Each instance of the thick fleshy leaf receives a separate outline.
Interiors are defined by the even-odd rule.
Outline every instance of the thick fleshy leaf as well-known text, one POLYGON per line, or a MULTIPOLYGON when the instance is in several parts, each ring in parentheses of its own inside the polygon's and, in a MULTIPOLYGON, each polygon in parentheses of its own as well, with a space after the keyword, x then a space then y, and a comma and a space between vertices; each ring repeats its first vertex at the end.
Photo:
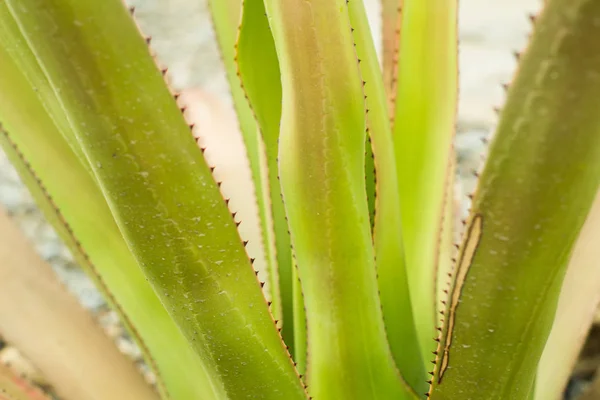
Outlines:
POLYGON ((460 200, 456 195, 454 191, 456 182, 455 177, 455 170, 456 160, 453 152, 450 166, 448 169, 448 177, 446 183, 446 191, 444 195, 444 206, 439 247, 437 258, 435 263, 436 269, 434 276, 436 280, 436 309, 437 315, 441 317, 441 313, 445 308, 444 304, 447 298, 447 291, 450 289, 451 283, 452 270, 454 265, 454 258, 456 251, 455 244, 459 242, 461 237, 462 220, 461 219, 460 200))
MULTIPOLYGON (((262 0, 245 0, 237 45, 237 62, 241 81, 249 102, 254 112, 265 147, 268 173, 268 190, 270 197, 267 202, 270 207, 269 212, 273 217, 277 262, 274 267, 278 268, 279 286, 283 322, 282 335, 287 344, 293 347, 294 343, 294 291, 289 231, 282 199, 279 181, 277 161, 279 126, 281 118, 281 85, 279 65, 272 36, 262 0)), ((305 348, 298 351, 305 352, 305 348)))
POLYGON ((4 2, 0 4, 0 16, 2 20, 0 27, 0 39, 4 48, 10 55, 7 54, 3 56, 12 58, 23 75, 30 83, 34 87, 38 97, 42 100, 42 105, 52 120, 53 124, 76 155, 84 168, 91 174, 91 170, 87 161, 73 134, 72 128, 54 92, 48 83, 34 57, 27 45, 16 24, 10 15, 6 3, 4 2))
MULTIPOLYGON (((267 275, 267 282, 264 288, 271 302, 270 310, 276 320, 283 320, 280 285, 280 281, 291 282, 289 272, 291 268, 282 271, 283 277, 279 277, 278 261, 287 266, 285 259, 289 259, 289 237, 288 246, 284 249, 279 247, 285 240, 285 235, 277 242, 276 237, 281 234, 280 214, 274 214, 281 210, 273 200, 270 184, 272 180, 267 153, 270 149, 261 136, 260 125, 262 114, 255 115, 251 107, 245 91, 241 86, 238 71, 236 48, 236 43, 242 15, 243 0, 209 0, 209 5, 231 92, 250 166, 258 205, 262 246, 265 254, 265 271, 267 275)), ((268 40, 264 46, 255 47, 268 54, 268 40)), ((286 308, 289 313, 289 298, 286 298, 286 308)), ((264 34, 259 23, 257 33, 264 34)), ((255 76, 261 76, 261 72, 257 71, 255 76)), ((289 284, 286 289, 290 289, 289 284)), ((268 133, 265 138, 269 137, 268 133)))
POLYGON ((394 100, 396 93, 397 65, 398 63, 402 16, 402 7, 404 0, 381 0, 382 14, 382 60, 383 80, 390 107, 390 114, 393 115, 394 111, 394 100))
MULTIPOLYGON (((3 28, 0 41, 0 121, 5 125, 0 143, 45 214, 81 266, 92 278, 109 303, 119 314, 129 332, 138 343, 147 362, 157 377, 158 387, 162 394, 175 400, 199 397, 210 399, 224 398, 224 393, 217 380, 212 383, 207 371, 165 309, 140 270, 138 264, 131 254, 94 179, 80 163, 78 158, 59 132, 53 122, 65 116, 48 115, 42 103, 57 101, 53 96, 45 97, 51 88, 31 55, 19 59, 30 62, 18 67, 8 56, 18 51, 23 57, 29 50, 18 46, 24 44, 15 37, 15 33, 3 28), (29 82, 20 71, 33 71, 29 82), (5 45, 10 45, 8 53, 5 45)), ((3 3, 0 8, 1 28, 16 27, 3 3)))
POLYGON ((285 206, 291 230, 291 237, 305 300, 308 338, 307 380, 310 395, 320 399, 375 398, 405 399, 413 397, 398 375, 387 343, 379 300, 365 184, 365 107, 362 82, 354 48, 346 1, 266 0, 265 4, 276 46, 281 72, 283 96, 279 156, 280 177, 285 206))
POLYGON ((457 101, 457 0, 405 0, 402 9, 402 34, 399 41, 400 51, 397 75, 397 86, 393 132, 401 206, 402 224, 409 283, 414 311, 417 318, 417 329, 423 356, 428 358, 433 349, 432 342, 439 319, 436 315, 436 275, 444 208, 452 149, 457 101))
POLYGON ((362 0, 352 0, 348 4, 354 39, 362 77, 365 82, 364 91, 368 111, 367 118, 367 125, 373 149, 376 177, 375 220, 373 235, 380 296, 387 335, 394 358, 403 377, 419 394, 427 390, 426 375, 415 328, 407 278, 401 228, 400 207, 395 157, 383 82, 362 0))
POLYGON ((306 373, 307 353, 307 339, 306 316, 304 300, 300 279, 298 274, 297 263, 293 259, 293 265, 294 293, 293 302, 294 312, 293 316, 294 320, 294 359, 299 373, 303 375, 306 373))
POLYGON ((578 238, 569 262, 560 294, 556 315, 551 332, 540 360, 536 382, 535 399, 540 400, 562 400, 564 392, 596 314, 600 300, 600 240, 600 192, 596 197, 593 207, 586 221, 578 238))
MULTIPOLYGON (((89 314, 65 289, 49 265, 40 258, 35 249, 5 212, 0 211, 0 335, 25 354, 40 370, 63 400, 102 400, 121 397, 144 400, 158 399, 158 395, 145 381, 130 359, 120 352, 111 340, 89 314)), ((3 385, 0 381, 0 398, 3 385)))
POLYGON ((450 293, 433 382, 431 399, 481 398, 494 399, 532 399, 538 363, 552 326, 564 274, 573 247, 598 191, 600 180, 600 44, 600 2, 593 0, 549 0, 540 17, 511 89, 474 199, 472 212, 456 268, 455 283, 450 293))
POLYGON ((164 305, 205 365, 216 374, 229 396, 237 398, 305 398, 304 390, 274 324, 257 280, 226 204, 181 115, 132 20, 120 1, 82 2, 75 0, 21 0, 8 2, 9 8, 37 58, 61 103, 127 244, 164 305))
POLYGON ((373 151, 373 147, 371 143, 371 138, 367 135, 365 146, 365 172, 366 192, 369 214, 371 226, 374 227, 375 221, 376 198, 377 184, 376 180, 375 161, 373 151))

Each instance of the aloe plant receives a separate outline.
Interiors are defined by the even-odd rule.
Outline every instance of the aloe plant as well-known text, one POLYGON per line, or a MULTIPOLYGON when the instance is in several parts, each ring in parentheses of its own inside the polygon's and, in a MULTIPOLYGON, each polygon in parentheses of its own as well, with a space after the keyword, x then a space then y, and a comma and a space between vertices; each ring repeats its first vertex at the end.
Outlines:
MULTIPOLYGON (((383 61, 378 61, 362 0, 211 0, 210 7, 245 146, 259 217, 256 236, 243 239, 237 229, 241 217, 221 192, 221 184, 193 134, 203 123, 184 117, 175 91, 170 89, 148 46, 152 43, 136 26, 135 13, 117 0, 5 0, 0 3, 0 113, 2 145, 43 210, 122 319, 155 374, 160 397, 176 400, 205 399, 544 399, 559 395, 538 384, 555 371, 539 363, 553 324, 564 275, 589 260, 571 255, 599 189, 600 171, 600 2, 593 0, 548 0, 541 12, 502 111, 459 242, 454 249, 453 139, 457 104, 457 0, 383 0, 383 61), (265 257, 254 260, 247 249, 248 241, 259 244, 265 257)), ((598 236, 597 223, 583 233, 598 236)))

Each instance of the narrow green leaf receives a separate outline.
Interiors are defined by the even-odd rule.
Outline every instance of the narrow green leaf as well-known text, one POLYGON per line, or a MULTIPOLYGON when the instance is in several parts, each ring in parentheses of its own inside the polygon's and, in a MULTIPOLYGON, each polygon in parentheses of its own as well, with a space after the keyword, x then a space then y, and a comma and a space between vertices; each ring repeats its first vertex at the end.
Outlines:
POLYGON ((387 342, 379 299, 365 183, 365 107, 362 83, 354 49, 346 1, 266 0, 265 4, 276 46, 281 72, 283 94, 279 157, 282 192, 292 234, 292 242, 305 299, 308 339, 307 380, 310 395, 320 399, 405 399, 413 397, 397 373, 387 342))
POLYGON ((393 133, 401 204, 402 227, 411 295, 423 357, 427 360, 433 348, 431 342, 440 319, 435 315, 436 276, 445 194, 448 178, 457 102, 457 0, 452 0, 404 1, 402 13, 402 33, 399 44, 401 51, 398 64, 396 101, 393 133))
MULTIPOLYGON (((41 208, 79 263, 92 278, 109 303, 119 314, 130 333, 139 345, 148 364, 157 376, 158 388, 163 396, 176 400, 183 400, 200 397, 207 400, 224 398, 224 391, 195 354, 149 285, 123 239, 102 194, 89 174, 61 135, 39 100, 45 98, 41 90, 48 82, 39 80, 29 83, 22 73, 27 68, 19 68, 11 60, 3 45, 8 42, 7 30, 2 30, 0 46, 0 120, 6 130, 0 137, 0 144, 41 208)), ((15 22, 8 18, 6 4, 0 4, 1 27, 5 28, 15 22)), ((33 71, 34 64, 28 64, 33 71)))
POLYGON ((303 388, 277 331, 233 221, 207 166, 194 142, 179 110, 155 66, 135 25, 120 1, 86 2, 75 0, 8 0, 8 6, 39 62, 73 126, 77 138, 128 245, 160 299, 205 365, 216 372, 228 395, 233 398, 300 399, 305 397, 303 388))
POLYGON ((588 336, 589 331, 594 321, 600 300, 600 247, 598 243, 600 239, 600 191, 596 196, 592 209, 582 229, 570 258, 561 290, 557 309, 551 332, 539 363, 535 388, 535 400, 561 400, 579 356, 588 336))
MULTIPOLYGON (((281 321, 283 317, 282 303, 284 299, 286 314, 289 313, 290 307, 289 297, 282 299, 283 293, 291 293, 291 279, 289 267, 281 271, 283 276, 279 277, 278 263, 285 266, 291 265, 289 250, 289 237, 287 248, 280 247, 286 241, 287 229, 283 232, 280 221, 281 215, 281 207, 276 203, 282 199, 273 197, 272 173, 269 169, 268 144, 263 141, 260 130, 262 126, 255 116, 240 82, 237 63, 236 44, 244 0, 209 0, 209 5, 228 80, 244 143, 248 157, 258 205, 262 245, 265 253, 266 271, 268 278, 268 294, 272 302, 270 309, 275 319, 281 321), (280 290, 280 282, 284 282, 288 285, 280 290)), ((270 39, 266 37, 265 46, 253 46, 268 55, 270 39)), ((256 25, 258 34, 264 34, 260 24, 256 25)), ((284 328, 284 333, 288 334, 288 328, 294 323, 290 321, 288 327, 284 328)), ((267 63, 267 69, 272 70, 271 63, 267 63)), ((256 76, 261 76, 260 71, 255 69, 256 76)), ((270 136, 270 132, 264 136, 265 140, 270 136)), ((257 40, 254 45, 261 42, 257 40)))
POLYGON ((400 42, 402 15, 402 8, 404 0, 381 0, 382 14, 382 61, 383 79, 384 85, 390 106, 390 114, 394 115, 394 101, 396 94, 396 86, 397 70, 400 42))
POLYGON ((307 355, 307 337, 306 316, 304 300, 300 278, 298 275, 297 264, 294 259, 292 267, 293 268, 294 290, 293 296, 294 339, 294 361, 296 362, 298 371, 301 375, 305 375, 306 371, 307 355))
POLYGON ((269 212, 273 217, 277 262, 274 267, 278 269, 279 283, 283 324, 282 335, 287 344, 294 347, 294 332, 293 303, 294 291, 289 231, 280 189, 277 161, 279 126, 281 118, 281 84, 279 66, 272 36, 262 0, 245 0, 237 48, 237 62, 241 81, 249 102, 254 112, 265 147, 269 183, 265 183, 271 198, 267 202, 270 206, 269 212))
POLYGON ((375 162, 370 135, 367 135, 365 146, 365 172, 366 192, 369 214, 371 225, 373 229, 375 222, 376 196, 376 188, 377 184, 376 179, 375 162))
POLYGON ((538 21, 527 52, 521 57, 521 65, 509 94, 473 204, 467 238, 460 253, 455 284, 450 294, 433 383, 431 399, 482 398, 495 400, 532 398, 538 363, 551 328, 564 275, 573 247, 600 186, 600 41, 600 2, 593 0, 549 0, 538 21))
POLYGON ((394 358, 403 377, 418 394, 427 391, 426 374, 415 327, 406 272, 406 267, 401 228, 400 205, 395 157, 384 86, 364 7, 362 0, 351 0, 348 4, 357 56, 360 60, 360 71, 365 84, 363 89, 366 98, 367 116, 367 125, 373 149, 376 177, 375 222, 373 235, 380 296, 387 335, 394 358))
POLYGON ((447 292, 450 288, 451 282, 452 271, 454 264, 453 260, 456 252, 455 244, 459 242, 461 237, 460 227, 462 229, 460 210, 460 205, 454 191, 455 185, 455 171, 456 161, 454 149, 448 170, 448 175, 444 197, 444 206, 438 255, 435 264, 436 270, 434 276, 436 280, 436 313, 441 317, 440 313, 445 309, 444 303, 447 299, 447 292))

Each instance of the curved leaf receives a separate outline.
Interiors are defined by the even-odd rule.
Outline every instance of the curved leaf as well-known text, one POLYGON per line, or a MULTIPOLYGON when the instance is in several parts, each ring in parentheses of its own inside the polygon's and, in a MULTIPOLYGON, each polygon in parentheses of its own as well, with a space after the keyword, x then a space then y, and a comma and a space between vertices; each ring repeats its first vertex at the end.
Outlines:
MULTIPOLYGON (((261 135, 260 129, 264 120, 257 120, 244 90, 241 86, 236 61, 238 57, 236 53, 236 37, 240 23, 243 0, 209 0, 210 9, 228 80, 244 143, 248 157, 258 205, 262 245, 265 253, 267 280, 266 290, 272 303, 270 309, 275 319, 281 321, 283 317, 283 306, 288 313, 290 309, 288 297, 282 299, 282 290, 280 284, 286 281, 287 285, 283 290, 287 292, 290 288, 289 265, 289 238, 287 248, 284 244, 287 235, 287 231, 282 234, 281 216, 278 212, 277 203, 281 199, 273 197, 273 193, 278 193, 278 187, 270 186, 272 179, 272 173, 269 169, 268 147, 264 141, 269 135, 261 135), (289 267, 281 271, 283 276, 279 276, 278 264, 289 267)), ((268 48, 269 40, 263 46, 256 47, 268 55, 268 48)), ((289 325, 283 329, 282 333, 288 333, 288 327, 292 328, 292 321, 289 325)), ((259 71, 255 71, 257 76, 261 75, 259 71)), ((261 28, 259 23, 258 28, 258 34, 261 28)))
POLYGON ((561 400, 581 351, 584 345, 598 309, 600 301, 600 247, 598 243, 600 239, 600 192, 599 192, 589 215, 582 229, 572 253, 561 290, 558 306, 550 335, 546 344, 539 364, 535 388, 535 399, 542 400, 561 400))
POLYGON ((310 394, 318 399, 373 398, 389 398, 404 399, 413 397, 398 375, 386 339, 379 299, 365 183, 365 108, 362 84, 354 50, 346 1, 294 0, 285 1, 267 0, 265 4, 276 46, 281 71, 283 102, 279 150, 279 168, 285 207, 292 233, 291 237, 305 300, 308 338, 307 380, 310 394))
POLYGON ((73 127, 78 140, 129 248, 164 305, 205 365, 214 371, 230 397, 304 398, 304 391, 278 333, 232 218, 179 110, 155 66, 135 25, 120 1, 82 2, 75 0, 21 0, 8 2, 9 8, 58 97, 73 127))
POLYGON ((455 285, 450 294, 433 383, 431 399, 480 398, 484 393, 486 399, 527 399, 532 396, 538 363, 551 328, 565 271, 572 249, 599 189, 600 181, 600 44, 600 2, 593 0, 549 0, 538 21, 528 49, 521 59, 521 65, 509 94, 473 203, 469 233, 459 256, 455 285))
MULTIPOLYGON (((3 46, 10 41, 5 29, 0 36, 0 120, 4 125, 0 143, 40 207, 82 267, 91 277, 108 302, 119 314, 130 333, 139 345, 148 364, 156 375, 161 395, 175 400, 199 397, 210 399, 224 398, 223 389, 218 387, 218 381, 212 379, 153 291, 130 252, 95 181, 62 137, 53 121, 47 114, 40 101, 54 101, 53 97, 45 98, 43 92, 50 87, 38 68, 37 79, 29 83, 21 73, 26 68, 17 68, 3 46)), ((7 17, 5 4, 0 4, 1 27, 6 28, 12 23, 7 17)), ((37 64, 30 59, 29 69, 37 64)))
POLYGON ((432 342, 439 319, 436 315, 436 285, 444 207, 448 185, 450 160, 453 156, 452 148, 457 102, 457 0, 425 0, 421 1, 405 1, 402 10, 402 33, 399 44, 401 50, 397 70, 397 86, 393 132, 401 203, 402 229, 405 247, 408 277, 414 311, 417 318, 417 328, 424 359, 428 359, 433 348, 432 342))
MULTIPOLYGON (((272 36, 262 0, 245 0, 237 45, 237 60, 239 75, 249 102, 254 112, 265 147, 268 175, 268 184, 270 212, 273 217, 277 262, 275 266, 278 270, 280 296, 283 322, 282 335, 290 347, 294 345, 294 296, 301 296, 293 292, 292 256, 290 248, 290 236, 280 189, 277 161, 279 130, 281 115, 281 84, 279 66, 272 36)), ((300 353, 306 349, 299 349, 300 353)))
POLYGON ((375 219, 373 237, 380 296, 387 335, 394 358, 403 377, 418 394, 427 391, 426 374, 415 327, 408 284, 401 228, 400 205, 394 150, 384 87, 378 62, 362 0, 351 0, 348 4, 350 17, 362 77, 365 82, 364 91, 368 110, 367 125, 373 148, 376 178, 375 219))
POLYGON ((382 60, 383 80, 390 107, 390 114, 394 115, 394 107, 396 92, 397 69, 399 52, 402 16, 402 8, 404 0, 381 0, 382 10, 382 60))

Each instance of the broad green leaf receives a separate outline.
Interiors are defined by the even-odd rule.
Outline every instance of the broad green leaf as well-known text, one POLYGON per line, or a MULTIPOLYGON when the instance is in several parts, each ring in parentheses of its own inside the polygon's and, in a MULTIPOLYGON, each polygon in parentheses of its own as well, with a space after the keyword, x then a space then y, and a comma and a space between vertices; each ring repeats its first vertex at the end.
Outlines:
POLYGON ((376 177, 375 220, 373 236, 376 264, 381 302, 387 335, 394 358, 403 377, 418 394, 427 391, 426 374, 415 327, 407 279, 405 258, 402 238, 399 197, 395 158, 384 87, 378 62, 362 0, 352 0, 348 4, 357 56, 360 60, 360 72, 365 83, 363 88, 366 99, 366 106, 369 111, 366 120, 373 149, 376 177))
MULTIPOLYGON (((281 118, 281 84, 279 66, 272 36, 262 0, 245 0, 237 45, 237 62, 241 81, 249 102, 254 112, 265 147, 268 175, 267 189, 271 196, 266 203, 271 207, 268 211, 273 217, 277 261, 273 268, 278 268, 279 286, 283 322, 282 335, 287 344, 294 347, 294 332, 293 303, 294 291, 289 231, 282 199, 278 174, 277 157, 279 133, 279 126, 281 118)), ((304 352, 305 348, 298 351, 304 352)))
POLYGON ((282 192, 291 231, 291 237, 305 301, 308 338, 307 381, 310 395, 318 399, 407 399, 413 396, 398 375, 387 342, 379 300, 365 183, 365 108, 362 82, 354 48, 346 1, 266 0, 265 4, 277 51, 281 72, 283 101, 279 151, 279 164, 282 192))
POLYGON ((382 64, 384 88, 388 97, 390 108, 390 114, 393 115, 394 111, 394 100, 396 93, 396 79, 401 31, 402 11, 402 7, 404 0, 381 0, 382 14, 382 64))
POLYGON ((49 264, 42 260, 33 246, 3 209, 0 213, 0 309, 0 331, 3 338, 21 351, 36 366, 63 400, 102 400, 121 397, 148 400, 158 399, 158 395, 147 383, 128 357, 119 351, 101 327, 65 288, 59 280, 49 264))
POLYGON ((436 276, 446 188, 448 179, 457 103, 457 0, 405 0, 402 9, 402 34, 399 41, 400 51, 397 75, 397 87, 393 133, 401 204, 402 228, 406 257, 409 284, 414 312, 417 317, 417 327, 423 358, 428 359, 433 348, 432 342, 439 319, 436 315, 436 276))
MULTIPOLYGON (((0 143, 45 214, 82 267, 89 274, 112 307, 118 312, 126 327, 139 345, 146 360, 157 376, 158 388, 163 396, 178 400, 200 397, 207 399, 224 399, 224 391, 206 369, 170 317, 139 268, 138 264, 131 254, 94 179, 80 163, 78 158, 64 140, 40 101, 44 99, 43 88, 49 84, 41 74, 30 83, 11 59, 4 45, 12 42, 7 30, 3 30, 0 39, 0 120, 5 129, 0 137, 0 143)), ((13 23, 3 3, 0 7, 1 26, 5 28, 13 23)), ((35 70, 35 60, 30 59, 29 69, 35 70)), ((20 49, 24 55, 28 49, 20 49)))
POLYGON ((71 149, 76 155, 81 163, 88 171, 91 175, 91 170, 87 160, 78 144, 74 135, 70 124, 54 92, 45 78, 42 71, 36 61, 19 30, 9 13, 7 6, 4 1, 0 6, 0 10, 2 21, 0 28, 0 40, 2 45, 27 79, 35 88, 36 95, 42 100, 43 106, 56 128, 69 145, 71 149))
POLYGON ((229 397, 235 398, 298 399, 305 397, 304 390, 278 333, 232 218, 181 114, 127 11, 120 1, 82 2, 75 0, 8 0, 9 8, 58 97, 128 246, 165 307, 208 369, 215 372, 229 397))
MULTIPOLYGON (((289 268, 282 270, 283 276, 279 277, 278 262, 285 266, 289 264, 289 244, 284 248, 279 248, 285 240, 286 231, 282 238, 282 226, 280 222, 281 215, 276 213, 281 210, 273 200, 281 200, 273 197, 272 180, 268 156, 269 146, 263 140, 260 130, 261 126, 250 106, 246 93, 239 82, 236 49, 236 44, 242 13, 242 0, 209 0, 209 5, 230 88, 242 135, 249 161, 258 205, 262 245, 264 249, 268 283, 266 287, 271 303, 270 309, 275 319, 280 321, 283 319, 282 300, 285 300, 287 314, 289 310, 289 297, 281 298, 283 294, 280 288, 280 281, 290 282, 289 268)), ((256 47, 269 54, 262 46, 256 47)), ((268 49, 269 42, 264 45, 268 49)), ((292 288, 288 285, 284 290, 292 288)), ((259 24, 258 29, 259 34, 261 28, 259 24)), ((270 137, 268 133, 264 137, 270 137)))
POLYGON ((600 248, 598 244, 600 237, 600 191, 589 215, 582 229, 572 253, 561 290, 558 306, 550 335, 546 344, 539 364, 536 383, 535 398, 539 400, 561 400, 564 392, 596 314, 600 300, 600 248))
POLYGON ((433 382, 431 399, 481 398, 482 393, 490 400, 532 398, 538 363, 551 328, 563 279, 572 249, 599 189, 600 179, 600 44, 600 2, 593 0, 549 0, 538 21, 527 52, 521 57, 521 65, 511 89, 474 199, 472 212, 456 268, 455 283, 450 293, 433 382))

